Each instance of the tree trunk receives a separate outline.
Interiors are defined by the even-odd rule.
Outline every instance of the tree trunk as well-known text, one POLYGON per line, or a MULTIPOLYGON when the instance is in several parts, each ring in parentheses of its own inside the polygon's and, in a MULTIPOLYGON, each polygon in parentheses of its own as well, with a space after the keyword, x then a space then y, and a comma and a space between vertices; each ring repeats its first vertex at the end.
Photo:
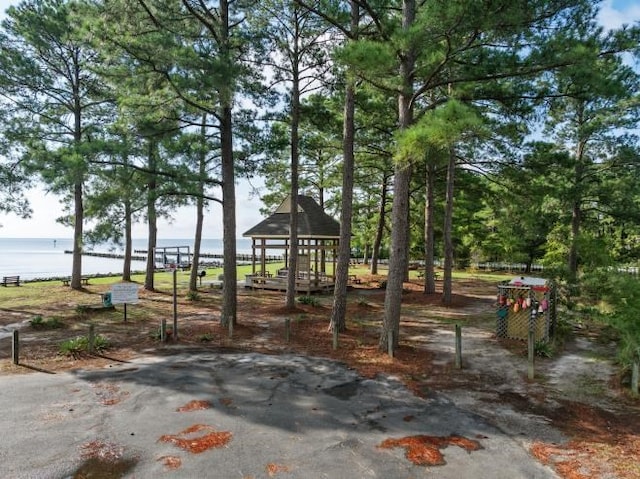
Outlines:
POLYGON ((156 153, 156 143, 152 140, 148 140, 148 166, 150 173, 149 179, 147 185, 147 214, 148 232, 147 253, 146 270, 144 288, 149 291, 154 291, 155 255, 155 249, 157 241, 157 214, 156 210, 157 188, 157 180, 154 172, 157 168, 156 153))
POLYGON ((77 181, 74 186, 74 234, 72 268, 71 288, 78 290, 82 289, 81 277, 82 273, 82 260, 83 238, 84 206, 83 208, 83 186, 81 181, 77 181))
MULTIPOLYGON (((355 130, 355 86, 354 79, 349 77, 351 72, 347 72, 347 78, 345 96, 343 132, 343 170, 340 239, 338 257, 335 274, 334 299, 330 326, 330 330, 336 330, 341 332, 346 330, 347 286, 351 252, 351 240, 353 209, 353 194, 355 161, 354 154, 355 130)), ((359 18, 359 9, 355 0, 351 0, 351 30, 354 40, 357 39, 357 33, 359 18)))
POLYGON ((206 173, 206 151, 205 147, 206 141, 206 126, 207 116, 205 112, 202 116, 202 124, 200 133, 201 147, 199 153, 199 172, 198 189, 197 191, 199 195, 196 199, 196 223, 194 243, 194 248, 191 266, 191 270, 189 282, 189 287, 190 291, 197 291, 198 267, 200 255, 204 217, 204 196, 205 190, 204 185, 204 181, 206 173))
POLYGON ((125 213, 125 245, 122 281, 131 281, 131 272, 132 250, 132 214, 131 201, 126 197, 124 201, 125 213))
POLYGON ((575 286, 577 282, 578 272, 578 241, 580 233, 582 214, 581 206, 582 202, 581 183, 582 185, 584 174, 584 160, 585 140, 578 141, 576 152, 576 165, 574 175, 574 181, 575 187, 574 200, 572 204, 571 233, 570 247, 568 257, 569 281, 575 286))
MULTIPOLYGON (((222 326, 226 327, 237 322, 237 282, 236 217, 235 178, 235 169, 233 151, 233 121, 232 116, 233 94, 231 84, 226 88, 222 88, 220 92, 220 130, 222 173, 223 216, 223 252, 224 256, 223 269, 223 301, 220 321, 222 326)), ((233 61, 231 57, 231 36, 229 30, 229 0, 220 0, 221 32, 220 55, 230 72, 233 61)))
MULTIPOLYGON (((410 165, 398 162, 395 167, 394 186, 394 194, 392 210, 392 225, 389 272, 385 297, 385 310, 379 345, 381 351, 389 351, 388 337, 391 332, 393 336, 392 350, 396 348, 398 344, 403 284, 407 271, 408 235, 409 189, 412 169, 410 165)), ((399 95, 398 104, 399 114, 398 118, 400 131, 409 127, 413 122, 412 106, 415 53, 410 49, 400 54, 400 76, 402 80, 402 89, 399 95)), ((402 30, 408 33, 413 26, 415 18, 415 0, 402 0, 402 30)))
POLYGON ((236 238, 235 171, 233 153, 232 113, 231 106, 226 106, 223 111, 221 127, 222 168, 223 214, 223 251, 224 255, 223 268, 223 302, 221 316, 221 325, 228 327, 229 323, 237 324, 237 263, 236 238))
POLYGON ((436 168, 434 164, 428 162, 426 170, 426 191, 425 214, 425 229, 424 233, 425 249, 424 287, 424 294, 431 294, 436 292, 435 284, 434 269, 434 215, 435 211, 434 196, 435 180, 436 168))
POLYGON ((380 250, 385 228, 386 218, 386 208, 388 188, 388 177, 385 173, 383 177, 383 181, 381 188, 380 205, 376 233, 372 247, 372 253, 370 269, 370 273, 373 275, 378 275, 378 262, 380 254, 380 250))
POLYGON ((295 303, 298 261, 298 196, 299 180, 298 176, 299 160, 299 134, 300 112, 300 100, 298 62, 297 57, 294 56, 293 65, 291 107, 291 139, 290 143, 291 151, 291 181, 290 200, 291 204, 290 213, 290 244, 287 283, 287 288, 285 302, 286 308, 291 309, 295 308, 295 303))
POLYGON ((452 234, 453 214, 454 188, 454 181, 456 162, 455 147, 451 146, 449 152, 449 160, 447 170, 445 208, 444 229, 443 233, 444 239, 444 265, 443 288, 442 303, 445 305, 451 305, 452 299, 452 276, 454 256, 454 251, 452 234))

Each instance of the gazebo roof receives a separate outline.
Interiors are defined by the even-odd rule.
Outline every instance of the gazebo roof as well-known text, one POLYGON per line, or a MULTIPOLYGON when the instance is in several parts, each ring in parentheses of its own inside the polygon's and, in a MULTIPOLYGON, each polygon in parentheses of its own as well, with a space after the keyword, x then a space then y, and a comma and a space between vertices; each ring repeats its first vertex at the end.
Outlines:
MULTIPOLYGON (((324 211, 312 197, 302 195, 298 195, 298 238, 336 239, 340 238, 340 223, 328 215, 324 211)), ((290 195, 280 205, 273 214, 245 232, 242 236, 256 238, 288 238, 290 234, 290 222, 291 202, 290 195)))

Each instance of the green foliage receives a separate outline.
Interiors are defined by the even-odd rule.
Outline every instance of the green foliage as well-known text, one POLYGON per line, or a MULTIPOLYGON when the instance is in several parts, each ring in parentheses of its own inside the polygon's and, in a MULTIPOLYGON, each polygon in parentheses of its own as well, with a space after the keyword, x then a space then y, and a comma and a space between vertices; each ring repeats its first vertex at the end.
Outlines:
MULTIPOLYGON (((67 340, 62 343, 59 348, 60 354, 77 358, 89 351, 89 338, 86 336, 78 336, 78 337, 67 340)), ((108 339, 101 335, 96 335, 94 339, 93 352, 101 352, 109 348, 110 346, 108 339)))
POLYGON ((629 365, 635 360, 640 360, 640 279, 631 276, 610 271, 608 276, 602 277, 601 290, 601 297, 606 301, 608 308, 604 313, 604 317, 608 323, 616 332, 618 336, 618 357, 623 365, 629 365))
POLYGON ((32 328, 37 329, 58 329, 63 327, 63 323, 61 322, 59 318, 53 317, 46 319, 41 316, 42 315, 38 315, 30 320, 30 324, 32 328))
POLYGON ((299 303, 308 305, 316 307, 320 304, 318 299, 312 296, 301 296, 297 298, 299 303))
POLYGON ((213 340, 214 338, 212 334, 210 333, 205 333, 201 335, 200 335, 198 339, 202 342, 209 342, 213 340))
POLYGON ((41 327, 42 326, 44 322, 44 318, 40 315, 38 315, 36 316, 30 320, 30 323, 33 328, 41 327))
POLYGON ((553 347, 551 343, 547 341, 541 340, 537 340, 534 346, 534 354, 539 357, 550 358, 553 356, 553 347))
POLYGON ((188 291, 186 296, 189 301, 194 301, 192 302, 199 301, 201 298, 201 296, 199 292, 197 291, 191 290, 189 291, 188 291))

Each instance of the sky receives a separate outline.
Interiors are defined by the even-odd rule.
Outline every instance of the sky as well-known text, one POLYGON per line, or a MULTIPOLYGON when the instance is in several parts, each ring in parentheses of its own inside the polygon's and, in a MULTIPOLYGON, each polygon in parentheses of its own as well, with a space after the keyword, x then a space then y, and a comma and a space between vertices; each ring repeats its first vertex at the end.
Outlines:
MULTIPOLYGON (((31 237, 58 238, 72 238, 73 230, 56 222, 56 218, 63 214, 63 208, 55 194, 46 194, 42 188, 35 188, 25 193, 32 205, 33 213, 31 218, 23 219, 11 214, 0 214, 0 238, 27 238, 31 237)), ((253 179, 250 185, 248 181, 239 181, 236 186, 237 228, 236 237, 241 237, 242 233, 262 220, 259 210, 263 205, 257 197, 251 197, 252 186, 263 187, 261 179, 253 179)), ((606 28, 617 28, 624 24, 628 24, 640 21, 640 2, 636 0, 606 0, 601 3, 599 21, 606 28)), ((175 213, 172 221, 161 219, 158 223, 158 238, 181 238, 190 239, 194 237, 196 217, 195 207, 183 207, 175 213)), ((203 236, 207 238, 222 238, 222 209, 219 203, 213 203, 205 214, 205 220, 203 236)), ((146 224, 135 225, 133 236, 139 238, 146 238, 146 224)), ((14 0, 0 0, 0 19, 9 6, 20 4, 14 0)))

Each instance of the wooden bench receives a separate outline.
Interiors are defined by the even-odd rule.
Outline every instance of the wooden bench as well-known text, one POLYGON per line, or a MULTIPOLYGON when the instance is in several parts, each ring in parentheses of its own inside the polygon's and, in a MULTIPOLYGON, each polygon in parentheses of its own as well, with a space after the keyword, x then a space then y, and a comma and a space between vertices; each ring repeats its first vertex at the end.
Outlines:
MULTIPOLYGON (((63 286, 69 286, 71 281, 71 277, 67 277, 67 278, 62 279, 62 282, 63 286)), ((89 277, 81 277, 81 283, 84 285, 89 285, 89 277)))
POLYGON ((20 286, 20 276, 4 276, 2 280, 2 283, 0 283, 2 286, 6 287, 10 285, 20 286))

